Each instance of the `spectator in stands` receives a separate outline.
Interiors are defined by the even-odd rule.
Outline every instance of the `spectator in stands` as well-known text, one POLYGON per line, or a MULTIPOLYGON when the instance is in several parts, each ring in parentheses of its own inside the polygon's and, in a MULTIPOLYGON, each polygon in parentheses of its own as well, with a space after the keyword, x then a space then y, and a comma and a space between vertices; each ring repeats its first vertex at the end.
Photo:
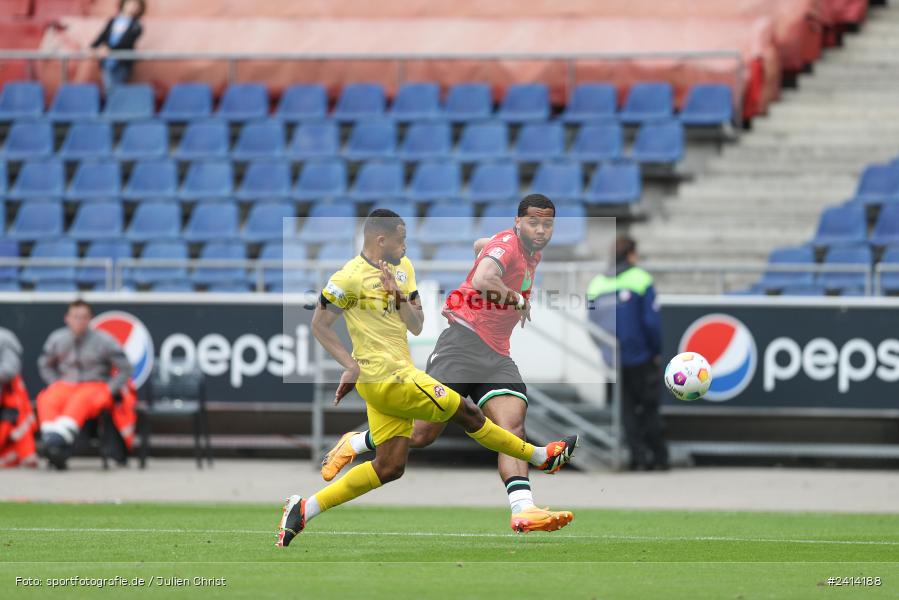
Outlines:
MULTIPOLYGON (((629 236, 619 236, 615 244, 615 276, 600 274, 593 279, 588 287, 589 314, 592 322, 617 336, 619 349, 622 420, 630 452, 630 470, 669 469, 669 456, 659 409, 662 376, 661 355, 661 322, 651 274, 637 266, 637 244, 629 236)), ((606 361, 612 365, 611 351, 601 345, 606 361)))
POLYGON ((101 60, 101 70, 104 89, 108 92, 112 87, 123 84, 129 81, 133 67, 133 61, 120 60, 108 58, 109 50, 133 50, 138 39, 142 33, 142 28, 140 20, 146 9, 145 0, 121 0, 118 14, 108 20, 105 27, 91 45, 101 60))
POLYGON ((34 435, 36 424, 29 399, 21 378, 21 359, 22 347, 14 333, 4 328, 0 328, 0 468, 19 466, 36 466, 36 462, 34 435))
POLYGON ((105 411, 112 411, 115 403, 122 403, 122 396, 129 393, 127 385, 132 373, 132 368, 119 343, 107 334, 89 327, 92 314, 91 306, 82 300, 75 300, 69 305, 65 318, 66 327, 56 330, 48 337, 38 363, 41 376, 48 385, 37 397, 37 409, 42 440, 41 452, 55 468, 64 470, 76 437, 86 422, 96 418, 105 411))

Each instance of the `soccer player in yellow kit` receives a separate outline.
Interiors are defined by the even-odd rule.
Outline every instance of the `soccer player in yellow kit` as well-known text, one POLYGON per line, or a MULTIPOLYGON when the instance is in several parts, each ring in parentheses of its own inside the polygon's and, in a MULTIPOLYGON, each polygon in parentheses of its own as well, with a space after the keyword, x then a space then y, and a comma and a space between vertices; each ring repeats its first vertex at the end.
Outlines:
MULTIPOLYGON (((355 387, 366 403, 371 436, 376 445, 375 459, 353 467, 341 478, 306 499, 298 494, 288 498, 283 509, 276 546, 288 546, 312 518, 324 511, 349 501, 402 476, 407 459, 414 421, 454 422, 463 427, 468 435, 486 448, 529 462, 552 474, 569 462, 579 439, 576 435, 537 448, 491 422, 476 404, 414 367, 408 347, 407 330, 417 335, 422 331, 423 319, 412 264, 405 256, 405 223, 395 212, 377 208, 368 217, 364 226, 364 243, 362 252, 331 277, 324 289, 312 320, 312 334, 344 368, 335 395, 335 404, 355 387), (332 326, 341 314, 345 318, 353 349, 352 355, 346 350, 332 326)), ((508 304, 516 304, 518 299, 509 297, 508 304)))

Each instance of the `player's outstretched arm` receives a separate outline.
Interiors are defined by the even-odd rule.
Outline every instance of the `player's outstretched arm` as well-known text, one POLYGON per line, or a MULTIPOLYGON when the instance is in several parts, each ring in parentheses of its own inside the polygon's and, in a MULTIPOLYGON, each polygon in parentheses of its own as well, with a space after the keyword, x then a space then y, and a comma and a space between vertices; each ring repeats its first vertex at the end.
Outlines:
POLYGON ((334 323, 340 315, 336 308, 332 310, 320 303, 316 308, 311 324, 311 328, 313 335, 322 345, 345 369, 335 393, 334 403, 336 404, 354 388, 360 369, 358 364, 343 345, 333 328, 334 323))

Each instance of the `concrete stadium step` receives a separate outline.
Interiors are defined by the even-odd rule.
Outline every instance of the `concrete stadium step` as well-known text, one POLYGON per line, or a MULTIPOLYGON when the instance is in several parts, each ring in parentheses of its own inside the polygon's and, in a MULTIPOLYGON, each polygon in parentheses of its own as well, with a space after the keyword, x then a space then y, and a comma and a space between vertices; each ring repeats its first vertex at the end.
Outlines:
POLYGON ((785 140, 781 142, 759 143, 754 144, 744 143, 726 148, 721 158, 736 160, 755 160, 762 158, 778 160, 783 159, 791 160, 796 159, 830 161, 838 160, 849 161, 856 159, 869 160, 884 156, 891 156, 899 150, 899 145, 891 142, 884 143, 872 141, 868 144, 855 143, 847 145, 835 144, 792 144, 785 140))

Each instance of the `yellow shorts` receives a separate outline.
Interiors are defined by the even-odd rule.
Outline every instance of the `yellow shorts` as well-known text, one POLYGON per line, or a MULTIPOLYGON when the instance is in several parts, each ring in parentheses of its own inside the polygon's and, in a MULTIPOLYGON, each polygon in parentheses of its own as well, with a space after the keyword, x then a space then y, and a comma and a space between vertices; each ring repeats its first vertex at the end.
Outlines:
POLYGON ((381 381, 366 383, 357 383, 356 390, 366 402, 369 427, 373 441, 377 446, 394 437, 412 437, 414 419, 432 422, 446 422, 455 414, 461 402, 461 398, 458 393, 417 368, 410 366, 395 372, 381 381))

